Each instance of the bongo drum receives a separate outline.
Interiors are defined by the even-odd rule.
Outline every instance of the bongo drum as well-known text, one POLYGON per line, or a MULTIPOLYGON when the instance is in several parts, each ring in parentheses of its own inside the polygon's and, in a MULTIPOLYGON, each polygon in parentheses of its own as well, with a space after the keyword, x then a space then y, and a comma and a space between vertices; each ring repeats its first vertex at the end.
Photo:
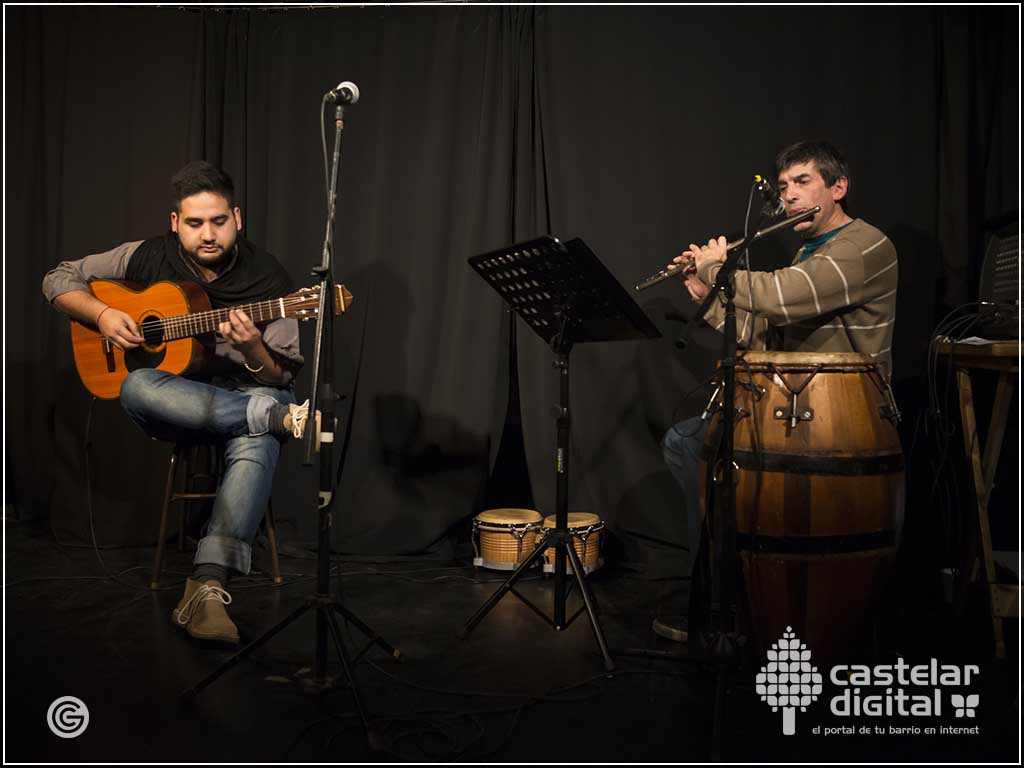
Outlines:
MULTIPOLYGON (((842 659, 856 649, 886 584, 897 547, 896 537, 905 504, 904 464, 896 423, 898 415, 890 387, 870 356, 844 353, 747 352, 736 366, 735 452, 737 546, 746 598, 739 603, 762 655, 789 625, 819 660, 842 659)), ((707 462, 714 458, 721 438, 721 415, 719 411, 706 435, 700 479, 701 508, 704 512, 707 462)))
MULTIPOLYGON (((573 536, 574 547, 586 573, 590 573, 603 565, 600 555, 601 532, 604 528, 604 522, 595 514, 583 512, 569 512, 567 525, 569 533, 573 536)), ((549 547, 545 552, 544 573, 554 573, 555 547, 549 547)), ((556 528, 556 515, 551 515, 544 518, 543 529, 556 528)), ((537 540, 538 544, 544 531, 537 532, 537 540)))
POLYGON ((538 511, 525 509, 505 508, 482 511, 473 520, 473 542, 475 553, 474 566, 500 570, 514 570, 524 558, 533 551, 535 544, 535 533, 540 527, 542 517, 538 511))

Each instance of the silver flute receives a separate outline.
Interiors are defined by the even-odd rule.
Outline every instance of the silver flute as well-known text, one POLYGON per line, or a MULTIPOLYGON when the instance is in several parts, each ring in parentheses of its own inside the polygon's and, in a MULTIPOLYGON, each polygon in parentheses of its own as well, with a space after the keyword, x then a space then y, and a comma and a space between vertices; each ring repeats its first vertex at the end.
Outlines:
MULTIPOLYGON (((726 250, 730 251, 740 247, 747 243, 752 243, 776 231, 791 227, 816 215, 821 210, 819 205, 802 212, 795 216, 783 220, 756 232, 748 238, 741 238, 727 244, 726 250)), ((640 291, 650 287, 693 267, 695 260, 691 258, 684 262, 661 271, 647 278, 635 286, 635 291, 640 291)))

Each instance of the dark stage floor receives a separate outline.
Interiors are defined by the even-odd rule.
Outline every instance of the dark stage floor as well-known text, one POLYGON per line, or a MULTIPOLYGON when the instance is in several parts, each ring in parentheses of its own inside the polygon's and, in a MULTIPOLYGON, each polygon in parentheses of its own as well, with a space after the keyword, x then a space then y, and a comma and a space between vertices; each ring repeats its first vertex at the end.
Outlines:
MULTIPOLYGON (((503 577, 465 565, 418 559, 341 560, 345 603, 403 652, 399 662, 372 649, 356 667, 367 706, 382 736, 383 752, 369 751, 347 690, 336 690, 324 698, 298 693, 279 680, 313 661, 313 619, 307 615, 206 690, 191 708, 179 706, 179 695, 229 656, 226 650, 201 647, 169 623, 190 559, 172 549, 164 591, 146 591, 152 548, 104 550, 105 564, 125 585, 107 579, 92 549, 58 546, 47 528, 9 522, 5 527, 6 760, 18 762, 392 762, 396 761, 543 762, 696 762, 710 759, 715 678, 706 666, 620 657, 618 674, 605 677, 585 615, 563 633, 554 632, 514 597, 506 597, 467 641, 457 639, 458 630, 503 577), (58 739, 46 726, 46 713, 54 698, 75 695, 89 707, 89 728, 75 739, 58 739)), ((828 713, 836 689, 827 680, 821 698, 796 715, 797 736, 782 736, 782 718, 755 693, 755 668, 735 674, 724 700, 721 760, 744 762, 1018 761, 1019 672, 1012 664, 982 663, 979 683, 965 691, 979 696, 972 719, 944 708, 941 717, 835 717, 828 713), (889 734, 890 726, 978 726, 977 734, 889 734), (869 735, 813 733, 816 726, 882 729, 869 735)), ((681 607, 684 583, 651 581, 626 570, 606 568, 591 577, 611 647, 684 650, 652 633, 652 617, 681 607)), ((288 583, 275 589, 260 575, 233 583, 231 615, 249 640, 299 605, 312 584, 313 559, 288 556, 281 561, 288 583)), ((922 608, 910 624, 888 634, 881 659, 892 663, 898 650, 915 664, 937 655, 941 662, 977 661, 985 655, 961 641, 969 630, 941 613, 922 608)), ((522 590, 550 607, 551 582, 534 576, 522 590)), ((1009 652, 1017 659, 1016 635, 1009 652)))

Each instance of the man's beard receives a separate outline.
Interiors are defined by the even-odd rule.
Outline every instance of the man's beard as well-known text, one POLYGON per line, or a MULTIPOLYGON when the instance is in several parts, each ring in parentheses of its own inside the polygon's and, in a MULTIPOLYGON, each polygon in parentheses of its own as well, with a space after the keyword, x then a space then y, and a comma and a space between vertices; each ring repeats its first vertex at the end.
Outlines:
POLYGON ((194 251, 186 249, 179 239, 179 246, 183 254, 195 265, 203 268, 216 270, 222 268, 228 264, 235 249, 237 243, 233 243, 229 248, 223 248, 214 260, 209 255, 201 259, 199 249, 194 251))

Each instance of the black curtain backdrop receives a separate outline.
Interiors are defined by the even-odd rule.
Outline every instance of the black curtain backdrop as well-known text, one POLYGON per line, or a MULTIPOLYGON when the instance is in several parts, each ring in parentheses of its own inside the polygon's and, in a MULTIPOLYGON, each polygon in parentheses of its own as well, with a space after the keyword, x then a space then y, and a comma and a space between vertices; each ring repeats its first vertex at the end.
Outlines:
MULTIPOLYGON (((888 233, 902 258, 894 374, 898 396, 911 421, 924 398, 922 376, 928 334, 942 312, 974 295, 987 224, 1018 209, 1018 7, 499 7, 461 6, 216 11, 172 8, 6 7, 5 502, 21 518, 48 517, 60 538, 89 540, 83 444, 91 412, 90 474, 96 535, 100 544, 152 543, 169 447, 144 438, 114 402, 91 403, 73 368, 66 319, 48 307, 39 290, 42 274, 57 263, 163 232, 168 226, 167 180, 185 162, 202 157, 224 166, 236 179, 247 236, 275 253, 299 284, 310 284, 309 269, 319 258, 326 210, 318 114, 320 95, 343 78, 357 82, 363 97, 347 114, 337 222, 337 275, 357 299, 337 325, 337 381, 350 434, 335 518, 336 550, 365 554, 451 553, 450 540, 482 506, 507 414, 510 319, 497 297, 465 264, 469 256, 541 234, 584 238, 626 287, 655 271, 691 241, 741 229, 751 174, 770 173, 775 150, 799 138, 826 137, 845 149, 852 165, 851 210, 888 233)), ((671 344, 682 328, 664 314, 694 311, 679 285, 663 284, 638 298, 666 337, 657 341, 578 346, 573 354, 572 508, 597 512, 609 525, 618 555, 656 575, 680 573, 686 537, 681 495, 661 461, 659 438, 672 421, 701 411, 720 337, 704 327, 684 354, 671 344)), ((518 363, 526 459, 538 508, 552 513, 555 377, 546 343, 518 324, 518 363)), ((301 467, 301 446, 291 443, 283 453, 274 490, 275 510, 300 541, 314 539, 316 472, 301 467)), ((798 241, 785 237, 763 243, 752 253, 756 269, 785 265, 798 241)), ((911 500, 907 530, 930 552, 928 512, 911 500)), ((301 400, 311 382, 308 365, 297 383, 301 400)), ((303 328, 304 349, 311 361, 312 326, 303 328)))

